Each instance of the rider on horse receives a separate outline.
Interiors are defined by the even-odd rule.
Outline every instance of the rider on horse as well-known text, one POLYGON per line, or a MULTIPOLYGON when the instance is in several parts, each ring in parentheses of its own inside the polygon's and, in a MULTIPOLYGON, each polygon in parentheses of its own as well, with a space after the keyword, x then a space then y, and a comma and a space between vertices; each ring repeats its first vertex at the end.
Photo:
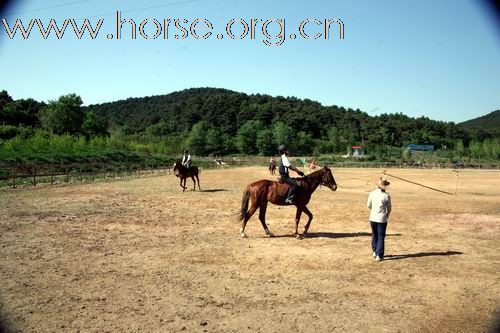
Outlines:
POLYGON ((189 170, 191 168, 192 164, 191 156, 188 151, 187 148, 184 152, 184 154, 182 160, 182 165, 187 169, 189 170))
POLYGON ((288 204, 294 204, 294 197, 297 190, 298 185, 297 181, 289 177, 289 169, 294 171, 303 177, 304 173, 293 166, 290 162, 288 158, 289 153, 288 148, 286 145, 283 144, 278 147, 280 156, 279 167, 280 179, 285 183, 289 184, 291 187, 288 193, 287 197, 285 201, 288 204))

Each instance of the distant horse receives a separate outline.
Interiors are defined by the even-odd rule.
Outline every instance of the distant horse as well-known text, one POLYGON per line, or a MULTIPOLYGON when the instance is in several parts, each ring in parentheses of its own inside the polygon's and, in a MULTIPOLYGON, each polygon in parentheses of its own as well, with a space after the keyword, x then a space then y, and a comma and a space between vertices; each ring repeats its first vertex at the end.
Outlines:
MULTIPOLYGON (((240 232, 242 237, 246 237, 245 228, 248 221, 258 208, 259 210, 259 219, 267 236, 274 236, 269 230, 265 221, 265 217, 268 201, 273 204, 282 206, 286 205, 285 200, 289 186, 286 184, 268 180, 260 180, 248 185, 244 191, 242 201, 239 219, 243 223, 240 232)), ((337 185, 330 169, 325 166, 323 168, 297 180, 299 187, 295 196, 295 201, 294 205, 297 207, 295 219, 295 231, 294 236, 301 238, 298 232, 298 225, 303 211, 309 218, 304 230, 304 235, 306 235, 312 221, 313 215, 306 206, 309 202, 312 194, 320 184, 329 188, 333 191, 337 190, 337 185)))
POLYGON ((274 175, 275 173, 276 167, 276 163, 273 159, 273 161, 269 163, 269 171, 271 175, 274 175))
POLYGON ((183 189, 183 193, 185 191, 186 187, 186 179, 190 177, 193 181, 194 183, 193 192, 196 188, 196 182, 197 180, 199 190, 201 190, 199 182, 199 178, 198 176, 200 172, 197 166, 192 166, 188 169, 182 164, 181 160, 177 160, 174 165, 174 169, 173 170, 176 176, 180 178, 180 185, 183 189))
POLYGON ((216 159, 215 162, 216 163, 218 167, 222 168, 226 166, 228 164, 221 159, 216 159))

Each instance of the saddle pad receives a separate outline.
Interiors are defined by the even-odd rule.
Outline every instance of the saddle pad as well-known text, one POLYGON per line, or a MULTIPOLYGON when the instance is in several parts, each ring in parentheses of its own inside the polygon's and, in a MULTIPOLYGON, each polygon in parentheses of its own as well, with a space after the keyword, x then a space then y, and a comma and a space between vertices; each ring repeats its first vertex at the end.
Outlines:
POLYGON ((286 196, 291 186, 283 182, 278 182, 277 187, 278 188, 277 191, 280 196, 286 196))

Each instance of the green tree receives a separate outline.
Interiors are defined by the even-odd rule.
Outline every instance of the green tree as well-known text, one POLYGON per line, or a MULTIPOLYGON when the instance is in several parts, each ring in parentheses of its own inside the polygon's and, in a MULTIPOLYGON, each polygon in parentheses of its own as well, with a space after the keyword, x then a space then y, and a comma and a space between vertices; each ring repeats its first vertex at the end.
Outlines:
POLYGON ((257 147, 257 138, 258 132, 262 130, 263 126, 261 122, 256 120, 251 120, 244 123, 240 128, 237 133, 236 143, 238 148, 240 152, 244 154, 253 155, 257 154, 259 150, 257 147))
POLYGON ((464 154, 465 150, 462 140, 457 140, 455 147, 455 150, 457 154, 459 159, 461 159, 464 154))
POLYGON ((192 154, 199 155, 205 155, 207 152, 206 146, 207 144, 207 135, 210 128, 209 124, 205 121, 200 121, 193 126, 186 141, 186 145, 192 154))
POLYGON ((210 154, 217 155, 221 155, 225 152, 224 145, 224 138, 218 129, 211 128, 207 130, 206 139, 206 153, 210 155, 210 154))
POLYGON ((327 132, 328 139, 333 149, 333 152, 338 152, 342 150, 343 150, 343 145, 341 145, 340 137, 338 129, 336 127, 332 127, 328 129, 328 134, 327 132))
POLYGON ((314 149, 315 143, 313 139, 311 134, 303 132, 299 132, 295 141, 295 146, 294 150, 295 154, 303 155, 307 155, 311 154, 314 149))
POLYGON ((50 101, 46 108, 41 111, 41 122, 43 126, 55 134, 62 134, 66 133, 75 134, 82 132, 82 126, 85 116, 85 114, 81 106, 82 102, 81 98, 75 94, 70 94, 68 95, 62 96, 56 101, 50 101))
POLYGON ((469 148, 470 156, 472 159, 477 159, 481 157, 482 147, 481 143, 477 141, 473 141, 469 144, 469 148))
POLYGON ((491 139, 487 139, 483 141, 482 146, 483 157, 489 160, 498 160, 498 154, 499 150, 498 139, 497 140, 491 139))
POLYGON ((274 155, 276 152, 276 144, 275 144, 272 131, 268 129, 265 129, 258 132, 256 144, 260 154, 265 155, 274 155))
POLYGON ((169 122, 163 121, 161 121, 146 128, 146 133, 151 136, 159 137, 166 136, 170 134, 175 133, 175 124, 169 122))
POLYGON ((292 128, 280 121, 275 123, 274 128, 274 140, 277 145, 284 144, 291 145, 294 138, 294 132, 292 128))
POLYGON ((98 118, 94 111, 90 111, 85 114, 85 118, 82 125, 82 130, 84 134, 88 137, 108 135, 106 122, 98 118))
POLYGON ((1 91, 0 92, 0 112, 2 111, 5 106, 13 101, 12 97, 9 95, 7 91, 3 90, 1 91))

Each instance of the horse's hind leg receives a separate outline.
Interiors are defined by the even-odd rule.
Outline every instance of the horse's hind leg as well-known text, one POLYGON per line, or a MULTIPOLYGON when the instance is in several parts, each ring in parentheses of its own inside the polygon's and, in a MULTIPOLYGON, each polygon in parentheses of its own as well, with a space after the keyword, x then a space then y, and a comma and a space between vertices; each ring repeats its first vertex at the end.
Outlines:
POLYGON ((198 174, 195 174, 195 175, 198 185, 199 190, 201 191, 200 182, 199 183, 199 178, 198 174))
POLYGON ((265 217, 267 208, 267 202, 265 202, 260 205, 259 215, 259 219, 262 225, 267 236, 272 237, 274 236, 269 230, 267 225, 265 221, 265 217))
POLYGON ((294 236, 300 239, 301 237, 298 232, 298 227, 303 208, 297 206, 297 208, 295 220, 295 231, 294 236))
POLYGON ((304 232, 304 236, 307 233, 313 218, 313 215, 307 207, 303 207, 304 214, 305 213, 308 217, 308 221, 306 225, 305 224, 304 232))
POLYGON ((248 221, 252 216, 254 214, 258 207, 257 205, 252 205, 249 209, 244 220, 243 219, 241 230, 240 228, 241 237, 246 238, 247 236, 245 233, 245 231, 246 225, 248 221))

